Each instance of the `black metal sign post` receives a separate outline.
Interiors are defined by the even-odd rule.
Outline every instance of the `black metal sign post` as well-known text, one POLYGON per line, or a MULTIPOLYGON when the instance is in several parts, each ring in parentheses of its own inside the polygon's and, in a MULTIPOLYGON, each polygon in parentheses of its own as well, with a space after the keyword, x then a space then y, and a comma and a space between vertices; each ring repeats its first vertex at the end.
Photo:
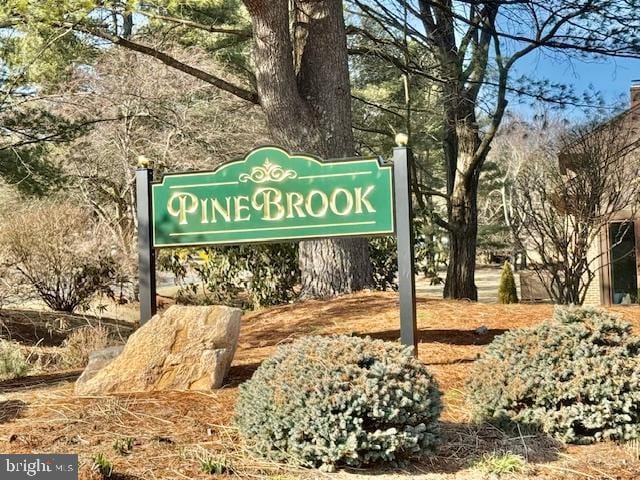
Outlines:
POLYGON ((149 166, 148 162, 140 161, 136 173, 136 190, 138 233, 138 245, 139 263, 138 267, 139 277, 140 325, 144 324, 154 316, 157 310, 156 297, 155 252, 152 242, 151 209, 151 182, 153 178, 153 171, 149 166))
POLYGON ((414 353, 417 354, 417 330, 416 307, 415 278, 414 242, 411 182, 411 168, 412 150, 404 145, 394 148, 393 156, 395 201, 395 210, 397 245, 398 278, 399 286, 401 344, 414 347, 414 353))

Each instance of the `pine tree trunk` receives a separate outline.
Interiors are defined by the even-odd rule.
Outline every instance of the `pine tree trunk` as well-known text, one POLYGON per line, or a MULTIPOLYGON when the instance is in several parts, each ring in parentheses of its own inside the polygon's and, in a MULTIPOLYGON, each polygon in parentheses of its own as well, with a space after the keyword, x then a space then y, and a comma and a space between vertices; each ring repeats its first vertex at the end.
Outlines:
MULTIPOLYGON (((294 32, 290 32, 289 0, 244 0, 252 18, 255 44, 254 51, 258 92, 267 120, 268 126, 275 141, 292 151, 302 151, 326 158, 348 157, 353 155, 350 89, 346 37, 341 0, 294 0, 294 32)), ((367 239, 338 239, 301 242, 299 251, 303 297, 326 297, 361 289, 371 285, 371 271, 367 239)))
POLYGON ((321 298, 359 290, 370 286, 371 276, 368 246, 365 239, 326 239, 311 241, 301 242, 299 255, 302 274, 303 296, 321 298), (358 267, 360 265, 367 268, 358 267))
POLYGON ((478 300, 477 290, 474 279, 475 273, 477 227, 477 215, 475 203, 476 194, 470 192, 460 191, 461 198, 452 210, 450 220, 459 227, 449 232, 449 260, 444 292, 444 298, 478 300))

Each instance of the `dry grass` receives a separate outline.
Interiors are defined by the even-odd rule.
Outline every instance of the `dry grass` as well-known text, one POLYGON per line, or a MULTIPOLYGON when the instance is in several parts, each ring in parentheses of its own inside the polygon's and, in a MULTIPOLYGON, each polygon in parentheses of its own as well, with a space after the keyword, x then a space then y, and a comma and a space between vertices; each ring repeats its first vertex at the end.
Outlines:
MULTIPOLYGON (((24 345, 53 346, 60 346, 71 335, 74 330, 87 326, 91 327, 98 325, 108 328, 112 337, 116 339, 126 338, 133 330, 135 324, 131 321, 100 317, 90 315, 70 314, 47 311, 42 311, 43 306, 33 305, 32 308, 4 308, 0 310, 0 338, 17 341, 24 345)), ((132 306, 126 305, 127 309, 131 310, 132 306)))
MULTIPOLYGON (((315 301, 269 309, 245 315, 239 347, 225 388, 211 393, 166 393, 77 398, 73 396, 73 381, 80 371, 70 371, 0 383, 0 451, 8 453, 37 451, 79 453, 83 466, 81 478, 94 478, 90 472, 91 458, 100 452, 113 463, 118 478, 144 479, 215 478, 201 471, 203 458, 226 462, 230 467, 229 477, 285 479, 321 477, 319 473, 286 468, 251 456, 238 440, 232 425, 232 413, 239 384, 251 376, 258 364, 280 344, 308 334, 353 333, 388 339, 398 338, 397 296, 390 293, 364 293, 327 301, 315 301), (113 448, 115 441, 134 438, 131 450, 123 455, 113 448)), ((550 316, 553 308, 548 305, 492 305, 422 299, 419 303, 419 357, 435 374, 445 394, 445 409, 442 420, 443 444, 435 457, 406 471, 375 470, 379 478, 394 478, 409 475, 413 478, 484 478, 475 466, 480 459, 507 451, 526 459, 526 471, 515 478, 539 479, 640 479, 640 467, 636 446, 608 444, 565 447, 543 435, 526 432, 509 432, 470 423, 464 401, 463 385, 470 364, 494 336, 508 329, 536 323, 550 316), (480 336, 473 331, 480 326, 487 327, 488 333, 480 336)), ((636 328, 640 327, 640 307, 624 307, 618 309, 636 328)), ((337 477, 359 478, 363 472, 341 472, 337 477)))
POLYGON ((67 337, 63 343, 63 350, 62 357, 63 365, 68 368, 81 368, 87 365, 89 358, 89 354, 94 351, 106 348, 109 344, 110 331, 107 327, 101 324, 87 326, 76 329, 67 337))

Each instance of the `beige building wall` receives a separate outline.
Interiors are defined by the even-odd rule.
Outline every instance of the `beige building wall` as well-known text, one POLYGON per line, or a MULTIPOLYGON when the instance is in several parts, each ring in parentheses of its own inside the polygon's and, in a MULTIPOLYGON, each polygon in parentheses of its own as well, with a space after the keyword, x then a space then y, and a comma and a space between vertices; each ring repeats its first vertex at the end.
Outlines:
POLYGON ((594 306, 602 304, 602 280, 601 269, 606 268, 604 258, 601 254, 601 246, 599 241, 595 241, 590 246, 588 253, 588 258, 591 263, 592 260, 597 268, 595 277, 589 287, 585 298, 584 305, 594 306))
MULTIPOLYGON (((611 286, 609 240, 609 225, 603 227, 602 234, 589 246, 588 257, 596 271, 595 276, 586 293, 584 305, 606 305, 611 303, 611 286)), ((630 109, 623 114, 626 125, 635 133, 639 139, 635 144, 640 141, 640 81, 631 85, 630 96, 630 109)), ((635 221, 636 254, 639 295, 640 293, 640 218, 636 212, 640 212, 640 204, 637 208, 618 212, 611 220, 616 222, 625 221, 635 221)), ((573 158, 569 151, 559 157, 561 168, 566 175, 571 169, 570 163, 573 158)), ((530 262, 537 263, 542 262, 533 248, 527 248, 527 255, 530 262)), ((636 178, 630 178, 631 182, 636 178)))
MULTIPOLYGON (((609 226, 605 226, 600 236, 590 246, 588 254, 589 260, 594 262, 597 269, 595 277, 589 287, 585 299, 584 305, 605 305, 611 303, 610 281, 610 265, 608 231, 609 226)), ((640 82, 633 82, 630 91, 630 109, 624 114, 626 127, 639 134, 640 116, 640 82)), ((638 263, 638 283, 640 286, 640 224, 634 211, 621 211, 611 219, 617 221, 634 220, 636 236, 636 255, 638 263)))

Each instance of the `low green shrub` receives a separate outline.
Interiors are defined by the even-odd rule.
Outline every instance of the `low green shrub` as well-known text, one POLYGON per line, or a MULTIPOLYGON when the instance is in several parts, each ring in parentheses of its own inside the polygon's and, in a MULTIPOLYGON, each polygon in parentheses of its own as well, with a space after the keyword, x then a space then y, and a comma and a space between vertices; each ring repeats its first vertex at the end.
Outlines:
POLYGON ((273 357, 263 362, 251 379, 241 386, 236 408, 236 423, 243 438, 261 454, 275 460, 331 471, 337 465, 360 466, 376 462, 397 462, 429 453, 438 441, 438 418, 441 411, 440 395, 436 382, 422 363, 400 344, 346 336, 323 337, 316 336, 304 338, 279 348, 273 357))
POLYGON ((29 371, 31 367, 20 345, 16 342, 0 339, 0 380, 3 380, 15 378, 23 376, 29 371))
POLYGON ((514 330, 497 337, 487 348, 472 368, 468 385, 469 400, 476 419, 483 421, 516 423, 543 431, 564 442, 584 444, 602 440, 618 440, 625 441, 640 437, 640 338, 632 336, 630 325, 620 320, 618 316, 602 310, 572 307, 556 309, 554 318, 532 327, 514 330))
POLYGON ((505 452, 501 453, 495 452, 490 454, 486 454, 473 465, 473 467, 485 473, 500 476, 520 473, 526 468, 526 460, 520 455, 514 454, 510 452, 505 452))
MULTIPOLYGON (((423 211, 416 211, 414 218, 414 246, 416 271, 430 279, 432 286, 443 282, 437 273, 441 268, 446 266, 443 261, 446 249, 442 244, 442 232, 430 219, 430 214, 423 211)), ((371 238, 369 244, 369 251, 372 270, 373 289, 382 291, 398 291, 397 242, 395 236, 371 238)))
POLYGON ((372 269, 373 283, 373 287, 377 290, 383 291, 392 290, 397 291, 398 287, 397 250, 397 243, 395 237, 382 237, 371 239, 369 243, 369 251, 372 269))

